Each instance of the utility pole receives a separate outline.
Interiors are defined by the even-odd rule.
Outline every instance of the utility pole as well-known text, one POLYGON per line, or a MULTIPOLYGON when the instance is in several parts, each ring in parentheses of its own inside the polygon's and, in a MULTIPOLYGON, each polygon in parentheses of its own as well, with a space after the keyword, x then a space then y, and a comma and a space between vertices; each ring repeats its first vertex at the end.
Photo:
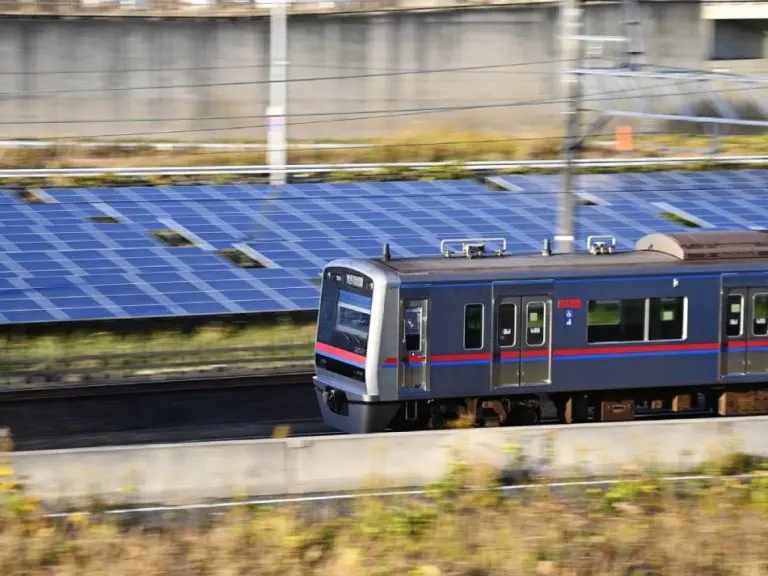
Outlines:
POLYGON ((287 90, 287 0, 272 0, 270 18, 270 102, 266 112, 268 126, 267 131, 267 139, 268 161, 270 168, 270 184, 276 186, 284 185, 286 181, 285 169, 287 162, 286 108, 287 90))
POLYGON ((568 100, 566 115, 566 135, 563 148, 564 162, 563 188, 558 209, 556 241, 556 252, 569 253, 574 251, 575 237, 574 214, 574 162, 580 138, 581 83, 579 75, 572 70, 580 67, 583 59, 584 44, 579 38, 582 20, 581 0, 561 0, 561 42, 563 62, 563 82, 565 86, 568 100))

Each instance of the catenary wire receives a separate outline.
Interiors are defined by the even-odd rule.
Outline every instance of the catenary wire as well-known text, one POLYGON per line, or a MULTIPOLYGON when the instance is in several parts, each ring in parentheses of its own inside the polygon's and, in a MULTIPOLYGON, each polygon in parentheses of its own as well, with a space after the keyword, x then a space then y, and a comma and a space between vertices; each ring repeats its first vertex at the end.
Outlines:
MULTIPOLYGON (((156 73, 231 70, 266 69, 272 65, 268 64, 251 64, 170 68, 155 68, 111 70, 67 70, 57 71, 53 70, 35 71, 0 71, 0 76, 77 75, 106 75, 140 73, 156 73)), ((433 73, 433 69, 418 69, 386 68, 363 65, 343 65, 298 63, 292 61, 290 64, 291 68, 302 68, 332 70, 361 70, 385 73, 398 73, 402 72, 415 73, 433 73)), ((523 66, 529 63, 511 63, 506 64, 480 65, 469 67, 484 71, 488 66, 501 68, 504 67, 523 66)), ((537 71, 528 72, 520 69, 516 74, 558 74, 557 72, 537 71)), ((554 64, 563 62, 567 60, 554 60, 541 62, 554 64)), ((452 71, 449 69, 440 69, 437 71, 452 71)), ((464 66, 455 71, 463 71, 464 66)), ((493 67, 488 71, 493 73, 493 67)))
MULTIPOLYGON (((374 114, 358 118, 338 118, 331 120, 320 120, 285 123, 294 126, 299 125, 346 121, 362 120, 435 113, 494 107, 508 107, 527 105, 544 105, 562 103, 562 98, 548 101, 513 102, 468 106, 456 106, 439 108, 386 111, 351 111, 293 114, 288 114, 289 117, 304 116, 328 116, 374 114)), ((228 120, 258 118, 265 118, 265 115, 249 115, 251 116, 153 119, 114 119, 92 120, 48 120, 16 122, 0 121, 0 125, 35 124, 70 124, 138 122, 228 120)), ((214 127, 181 129, 151 132, 142 132, 96 135, 88 136, 92 138, 105 138, 127 136, 165 135, 230 130, 239 130, 265 128, 267 124, 257 125, 214 127)), ((658 96, 657 95, 645 93, 627 97, 626 92, 643 91, 642 87, 601 92, 602 96, 582 99, 587 102, 658 96), (612 97, 608 98, 604 97, 613 93, 624 94, 620 98, 612 97)), ((676 95, 716 93, 762 89, 760 85, 739 88, 703 91, 699 90, 688 93, 681 92, 676 95)), ((685 79, 671 83, 671 86, 699 82, 696 79, 685 79)), ((52 140, 68 139, 66 137, 56 137, 52 140)))
MULTIPOLYGON (((567 98, 537 99, 536 100, 426 108, 386 110, 368 110, 301 113, 285 114, 288 118, 303 117, 323 117, 323 119, 294 122, 286 122, 286 126, 294 126, 404 117, 473 110, 484 110, 561 104, 567 102, 567 98), (328 115, 337 118, 327 119, 328 115)), ((269 124, 253 124, 249 125, 205 127, 144 132, 134 132, 95 134, 79 137, 96 138, 107 138, 199 133, 267 128, 269 124)), ((595 102, 651 98, 660 94, 649 93, 637 94, 633 96, 627 95, 633 89, 602 91, 600 97, 583 98, 581 102, 595 102), (607 96, 612 94, 620 94, 620 96, 607 96)), ((88 124, 93 123, 111 123, 129 122, 125 120, 82 120, 78 121, 30 121, 22 122, 0 121, 0 125, 72 123, 88 124)), ((679 92, 676 96, 691 95, 700 95, 710 93, 740 92, 763 89, 762 86, 750 86, 731 89, 713 90, 698 90, 690 92, 679 92)), ((62 136, 48 139, 54 141, 71 139, 71 137, 62 136)), ((137 121, 151 122, 162 121, 157 119, 136 120, 137 121)), ((254 115, 250 118, 266 118, 266 115, 254 115)), ((212 117, 208 120, 219 119, 230 119, 226 117, 212 117)), ((686 84, 694 80, 685 80, 678 84, 686 84)))
MULTIPOLYGON (((361 120, 403 115, 436 113, 468 110, 525 106, 550 105, 568 102, 565 97, 550 99, 542 99, 523 101, 505 101, 494 103, 460 105, 426 108, 415 108, 388 110, 365 110, 286 113, 285 117, 292 118, 338 116, 364 116, 353 120, 361 120)), ((122 118, 60 120, 56 119, 34 120, 0 120, 0 125, 76 124, 91 124, 202 121, 227 120, 268 119, 267 114, 255 114, 251 115, 223 116, 207 116, 172 118, 122 118)), ((626 96, 630 93, 645 90, 639 87, 632 89, 620 89, 600 92, 601 97, 583 98, 582 102, 594 102, 632 99, 659 96, 655 93, 643 93, 632 96, 626 96), (620 97, 605 97, 613 94, 624 94, 620 97)), ((743 90, 755 90, 763 87, 750 86, 742 89, 698 91, 686 93, 678 93, 678 95, 716 93, 743 90)), ((214 130, 218 128, 201 128, 197 129, 181 129, 172 133, 181 133, 214 130)), ((268 127, 264 125, 236 127, 224 127, 220 129, 239 129, 268 127)), ((683 80, 672 84, 679 85, 695 82, 695 80, 683 80)), ((154 132, 160 134, 167 132, 154 132)), ((339 120, 324 121, 334 122, 339 120)))
POLYGON ((279 83, 284 83, 288 84, 337 80, 349 80, 382 77, 463 72, 499 69, 546 64, 556 64, 573 60, 564 60, 554 60, 473 66, 410 70, 387 72, 373 72, 361 74, 294 78, 283 80, 248 80, 224 82, 166 85, 155 85, 91 88, 82 88, 5 92, 0 92, 0 97, 16 97, 50 95, 132 91, 137 90, 154 90, 229 87, 233 86, 264 85, 279 83))

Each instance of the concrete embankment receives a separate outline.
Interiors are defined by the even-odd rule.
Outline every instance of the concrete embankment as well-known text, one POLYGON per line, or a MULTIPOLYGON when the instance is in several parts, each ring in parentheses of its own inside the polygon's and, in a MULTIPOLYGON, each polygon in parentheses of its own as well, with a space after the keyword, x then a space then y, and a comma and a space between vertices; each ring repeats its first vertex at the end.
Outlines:
POLYGON ((187 503, 240 496, 299 494, 360 489, 372 486, 421 486, 446 474, 456 456, 468 463, 483 463, 506 471, 550 478, 614 475, 627 465, 652 463, 659 469, 671 473, 688 471, 713 458, 738 451, 764 457, 768 456, 768 417, 652 422, 447 431, 381 435, 296 438, 11 453, 14 471, 31 492, 49 502, 74 501, 96 497, 120 504, 187 503))

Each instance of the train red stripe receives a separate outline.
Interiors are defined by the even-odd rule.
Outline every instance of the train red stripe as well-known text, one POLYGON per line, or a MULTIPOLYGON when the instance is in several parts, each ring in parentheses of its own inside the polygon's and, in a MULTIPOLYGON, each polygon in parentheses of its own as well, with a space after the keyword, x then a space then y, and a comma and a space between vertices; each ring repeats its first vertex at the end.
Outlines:
POLYGON ((340 358, 365 365, 367 357, 357 354, 320 342, 316 342, 315 347, 316 352, 324 353, 337 356, 340 358))
POLYGON ((608 346, 556 350, 552 351, 555 356, 573 356, 582 355, 634 353, 651 352, 696 351, 697 350, 714 350, 719 348, 720 343, 689 343, 687 344, 674 344, 640 345, 608 346))

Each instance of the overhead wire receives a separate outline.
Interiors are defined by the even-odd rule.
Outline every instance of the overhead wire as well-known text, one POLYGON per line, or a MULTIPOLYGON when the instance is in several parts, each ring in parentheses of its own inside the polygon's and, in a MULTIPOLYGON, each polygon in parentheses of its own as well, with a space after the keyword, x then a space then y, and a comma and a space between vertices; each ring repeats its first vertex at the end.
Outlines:
POLYGON ((287 80, 247 80, 189 84, 129 86, 93 88, 69 88, 50 90, 36 90, 9 92, 0 92, 0 97, 17 97, 62 94, 73 94, 107 92, 116 92, 140 90, 152 90, 229 87, 233 86, 268 85, 278 83, 299 83, 347 80, 414 75, 465 72, 512 68, 546 64, 556 64, 572 60, 553 60, 480 65, 431 69, 399 70, 395 71, 359 73, 352 75, 344 75, 291 78, 287 80))
MULTIPOLYGON (((333 122, 370 120, 426 114, 525 106, 550 105, 566 102, 564 98, 545 100, 518 101, 441 107, 385 110, 334 111, 301 113, 287 113, 287 118, 308 117, 346 116, 329 120, 324 119, 298 122, 287 122, 287 126, 295 126, 333 122), (348 116, 358 116, 353 119, 348 116)), ((171 118, 65 120, 0 121, 0 125, 57 124, 120 123, 147 122, 205 121, 225 121, 251 119, 266 119, 266 114, 253 115, 171 118)), ((267 128, 267 124, 250 124, 252 125, 201 127, 144 132, 126 132, 109 134, 89 135, 88 138, 111 138, 129 136, 144 136, 182 134, 267 128)), ((583 102, 612 101, 660 96, 642 87, 599 92, 600 97, 584 97, 583 102), (626 92, 640 91, 643 93, 628 97, 626 92), (616 98, 610 94, 622 94, 616 98)), ((745 91, 761 89, 762 86, 739 87, 739 88, 689 92, 678 92, 676 96, 745 91)), ((398 71, 393 74, 414 74, 486 68, 480 65, 471 67, 447 68, 428 70, 398 71)), ((681 85, 700 81, 694 78, 684 78, 665 85, 681 85)), ((490 66, 521 66, 535 64, 535 62, 524 63, 489 65, 490 66)), ((563 60, 548 60, 543 63, 565 62, 563 60)), ((53 140, 71 139, 71 137, 53 137, 53 140)), ((351 78, 355 76, 342 76, 334 78, 351 78)), ((316 80, 315 77, 302 80, 316 80)))
MULTIPOLYGON (((17 76, 90 75, 107 75, 141 73, 157 73, 180 72, 255 69, 267 69, 272 66, 270 62, 260 64, 239 64, 208 66, 175 67, 157 68, 139 68, 88 70, 32 70, 0 71, 0 76, 17 76)), ((291 68, 298 68, 348 70, 373 70, 379 72, 400 72, 405 70, 398 68, 386 68, 364 65, 355 65, 302 63, 291 61, 291 68)), ((417 73, 418 69, 412 71, 417 73)), ((428 72, 429 68, 424 70, 428 72)))
MULTIPOLYGON (((566 97, 520 101, 425 108, 413 108, 389 110, 370 110, 287 113, 286 118, 321 117, 321 119, 313 120, 286 122, 286 126, 296 126, 342 122, 384 119, 474 110, 477 111, 521 107, 553 105, 567 102, 566 97), (326 118, 333 115, 332 119, 326 118)), ((255 129, 268 128, 267 123, 249 125, 201 127, 153 131, 112 133, 88 135, 87 138, 114 138, 130 136, 155 136, 255 129)), ((639 94, 629 95, 628 93, 645 90, 643 87, 631 89, 622 89, 603 91, 597 96, 583 98, 582 102, 596 102, 652 98, 663 94, 645 91, 639 94)), ((117 123, 130 121, 137 122, 157 122, 163 119, 138 119, 126 120, 108 119, 104 121, 99 120, 65 121, 0 121, 1 125, 72 123, 117 123)), ((740 92, 762 89, 762 86, 748 86, 730 89, 708 90, 697 90, 689 92, 678 92, 675 96, 700 95, 709 93, 740 92)), ((267 115, 253 115, 244 117, 211 117, 198 119, 217 120, 255 118, 266 119, 267 115)), ((680 86, 697 80, 685 79, 670 84, 680 86)), ((53 141, 71 139, 71 137, 62 136, 49 139, 53 141)), ((188 122, 196 119, 187 117, 188 122)), ((168 119, 171 121, 183 119, 168 119)))

